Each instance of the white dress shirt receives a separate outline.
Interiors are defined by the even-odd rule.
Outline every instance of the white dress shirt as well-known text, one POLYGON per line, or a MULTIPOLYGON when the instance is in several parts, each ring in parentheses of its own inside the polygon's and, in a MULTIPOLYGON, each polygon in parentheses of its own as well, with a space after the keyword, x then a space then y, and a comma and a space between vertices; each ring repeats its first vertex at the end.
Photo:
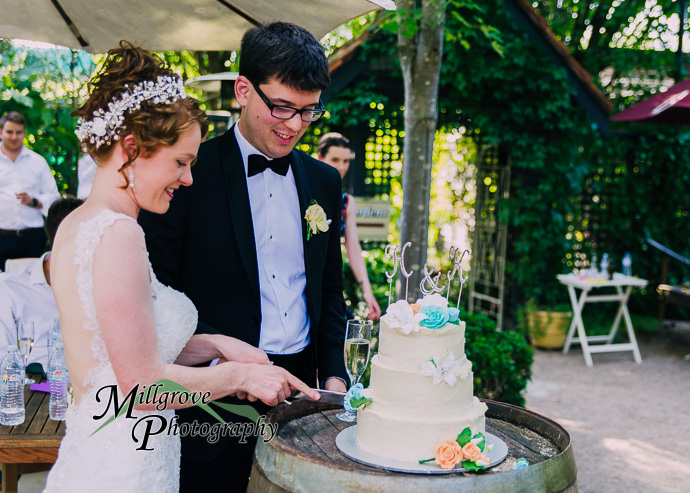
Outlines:
POLYGON ((43 157, 23 146, 15 163, 0 150, 0 229, 15 230, 43 227, 44 223, 42 215, 46 215, 51 204, 60 197, 52 171, 43 157), (22 205, 17 202, 16 193, 25 192, 30 196, 39 200, 43 206, 40 210, 29 205, 22 205))
POLYGON ((97 169, 97 165, 93 159, 89 154, 85 154, 79 161, 77 166, 78 176, 78 181, 77 198, 82 199, 86 199, 90 194, 97 169))
MULTIPOLYGON (((257 256, 262 315, 259 348, 270 354, 292 354, 302 351, 309 343, 310 321, 307 312, 305 289, 306 283, 301 214, 294 174, 291 166, 284 177, 268 169, 247 179, 257 256)), ((248 156, 252 154, 263 155, 244 138, 236 123, 234 130, 241 153, 246 177, 248 168, 248 156)))
POLYGON ((17 345, 17 333, 15 319, 23 321, 30 321, 34 323, 34 345, 28 360, 29 363, 36 362, 47 368, 47 359, 48 355, 47 344, 48 333, 54 318, 58 316, 58 311, 52 289, 47 283, 43 268, 43 261, 50 252, 46 252, 41 258, 34 263, 20 269, 0 275, 0 357, 4 357, 7 351, 7 345, 17 345))

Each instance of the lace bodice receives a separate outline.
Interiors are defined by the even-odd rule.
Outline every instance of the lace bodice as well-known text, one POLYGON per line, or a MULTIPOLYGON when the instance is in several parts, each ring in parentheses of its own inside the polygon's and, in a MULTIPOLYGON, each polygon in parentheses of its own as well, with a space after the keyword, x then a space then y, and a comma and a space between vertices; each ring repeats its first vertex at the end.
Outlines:
MULTIPOLYGON (((93 433, 106 419, 94 420, 94 416, 102 414, 105 407, 101 396, 101 402, 96 401, 96 393, 103 387, 117 383, 99 327, 95 306, 93 266, 94 254, 106 229, 119 220, 135 221, 131 217, 106 210, 80 225, 74 262, 77 267, 77 287, 86 321, 84 330, 93 332, 92 353, 98 364, 89 370, 84 386, 88 389, 78 405, 68 407, 66 422, 66 435, 61 445, 58 459, 49 476, 46 491, 92 491, 112 488, 117 491, 179 491, 179 458, 180 452, 179 435, 163 433, 150 437, 147 447, 154 450, 136 450, 143 444, 134 442, 132 435, 141 438, 144 433, 146 419, 150 419, 156 429, 163 420, 169 425, 173 422, 174 412, 168 410, 160 412, 134 411, 136 420, 119 418, 94 434, 93 433), (161 418, 146 418, 154 414, 161 418)), ((164 363, 173 363, 194 332, 197 322, 197 312, 191 301, 183 294, 158 282, 150 266, 151 290, 159 355, 164 363)), ((123 395, 118 391, 119 401, 123 402, 123 395)))

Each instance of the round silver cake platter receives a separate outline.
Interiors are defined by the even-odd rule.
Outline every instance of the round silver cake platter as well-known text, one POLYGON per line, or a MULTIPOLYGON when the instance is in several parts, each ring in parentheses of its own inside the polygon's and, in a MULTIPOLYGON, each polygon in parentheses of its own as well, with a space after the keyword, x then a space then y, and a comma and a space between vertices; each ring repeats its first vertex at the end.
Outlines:
MULTIPOLYGON (((339 450, 350 459, 365 465, 395 472, 432 475, 447 474, 462 472, 467 472, 470 470, 460 467, 452 469, 441 469, 435 462, 419 463, 391 459, 372 454, 358 447, 355 439, 357 426, 355 425, 340 432, 336 438, 336 444, 339 450)), ((490 460, 489 468, 494 467, 504 461, 508 454, 508 448, 505 442, 491 433, 485 433, 486 444, 493 444, 493 448, 489 451, 484 453, 490 460)))

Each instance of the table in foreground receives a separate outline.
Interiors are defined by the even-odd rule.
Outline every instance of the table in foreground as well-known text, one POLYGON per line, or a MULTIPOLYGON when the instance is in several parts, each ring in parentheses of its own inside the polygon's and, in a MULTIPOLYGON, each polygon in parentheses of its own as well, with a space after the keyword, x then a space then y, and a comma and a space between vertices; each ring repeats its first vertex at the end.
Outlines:
POLYGON ((25 388, 25 398, 26 416, 23 424, 15 426, 0 426, 0 468, 2 472, 2 493, 17 493, 18 475, 34 472, 48 470, 56 460, 59 447, 64 434, 64 425, 62 421, 54 421, 49 418, 49 394, 44 392, 32 391, 27 384, 25 388))
POLYGON ((583 353, 586 365, 591 368, 593 364, 591 353, 597 353, 627 351, 632 351, 635 362, 641 364, 641 357, 627 305, 633 287, 644 288, 648 284, 646 280, 615 273, 612 279, 592 279, 574 274, 558 275, 558 281, 567 286, 573 311, 573 318, 563 350, 565 355, 573 343, 580 343, 583 353), (619 301, 619 307, 609 334, 602 336, 587 336, 582 319, 582 311, 586 303, 601 302, 610 302, 619 301), (628 343, 613 343, 621 318, 624 319, 629 339, 628 343), (591 290, 602 288, 614 288, 617 294, 589 295, 591 290), (603 345, 589 346, 594 342, 603 342, 603 345), (576 289, 582 290, 579 299, 576 293, 576 289), (579 337, 573 337, 576 329, 579 337))
POLYGON ((248 493, 306 492, 378 492, 382 491, 411 492, 415 491, 504 493, 513 492, 577 492, 575 460, 569 435, 561 426, 547 418, 521 408, 493 401, 484 401, 488 407, 486 426, 488 431, 507 443, 509 451, 507 459, 497 466, 481 473, 456 473, 445 475, 423 475, 396 473, 359 464, 342 455, 336 446, 335 439, 339 432, 352 425, 338 420, 335 415, 342 406, 334 402, 313 402, 305 399, 295 401, 290 405, 280 405, 268 414, 267 420, 280 426, 275 438, 265 444, 260 438, 256 448, 248 493), (526 458, 531 465, 525 468, 513 470, 517 458, 526 458))

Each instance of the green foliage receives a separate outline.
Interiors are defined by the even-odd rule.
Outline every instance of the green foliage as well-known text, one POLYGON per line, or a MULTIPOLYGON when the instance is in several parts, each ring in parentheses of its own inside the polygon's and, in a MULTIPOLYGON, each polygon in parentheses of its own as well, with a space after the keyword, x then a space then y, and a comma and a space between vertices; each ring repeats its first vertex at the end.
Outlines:
POLYGON ((0 47, 0 62, 2 62, 0 85, 0 115, 13 110, 23 114, 27 120, 27 133, 25 142, 27 146, 44 157, 52 168, 60 194, 69 193, 76 194, 76 166, 79 156, 78 141, 74 132, 77 120, 69 115, 77 102, 85 93, 84 84, 94 67, 91 56, 82 52, 64 49, 44 50, 29 50, 4 42, 0 47))
MULTIPOLYGON (((385 257, 382 249, 375 248, 368 250, 363 250, 363 254, 369 277, 373 293, 380 307, 384 310, 388 303, 388 282, 384 271, 393 272, 392 263, 385 257)), ((343 248, 343 263, 344 295, 347 304, 355 315, 363 316, 366 311, 366 303, 363 301, 361 288, 355 278, 343 248)))
POLYGON ((473 364, 474 380, 474 394, 480 397, 508 403, 524 407, 524 394, 527 384, 531 377, 531 367, 533 360, 533 351, 522 334, 514 331, 496 331, 496 326, 494 322, 483 314, 469 314, 461 308, 460 320, 466 321, 466 356, 473 364))

